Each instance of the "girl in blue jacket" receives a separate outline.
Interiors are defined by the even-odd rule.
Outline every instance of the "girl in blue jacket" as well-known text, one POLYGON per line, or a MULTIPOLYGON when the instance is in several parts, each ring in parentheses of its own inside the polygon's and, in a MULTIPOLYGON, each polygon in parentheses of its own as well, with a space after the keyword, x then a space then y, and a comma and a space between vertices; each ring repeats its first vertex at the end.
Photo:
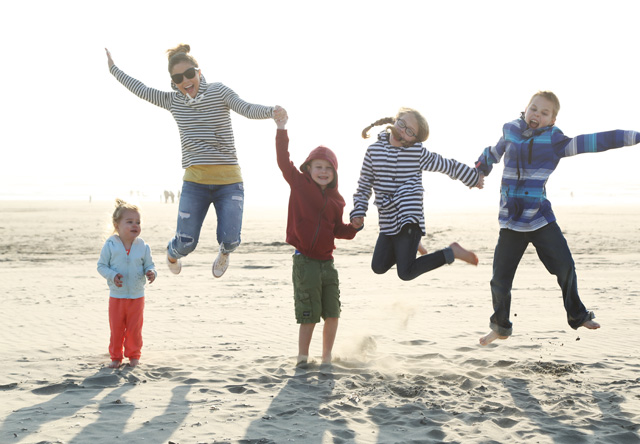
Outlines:
POLYGON ((113 215, 114 234, 107 239, 101 251, 97 268, 99 273, 106 279, 110 290, 109 307, 109 321, 111 332, 109 351, 112 361, 109 368, 117 368, 122 364, 124 346, 124 356, 128 358, 130 366, 134 367, 139 364, 141 354, 144 299, 144 288, 147 280, 151 284, 157 275, 149 246, 139 236, 141 229, 139 208, 116 198, 116 208, 113 215))

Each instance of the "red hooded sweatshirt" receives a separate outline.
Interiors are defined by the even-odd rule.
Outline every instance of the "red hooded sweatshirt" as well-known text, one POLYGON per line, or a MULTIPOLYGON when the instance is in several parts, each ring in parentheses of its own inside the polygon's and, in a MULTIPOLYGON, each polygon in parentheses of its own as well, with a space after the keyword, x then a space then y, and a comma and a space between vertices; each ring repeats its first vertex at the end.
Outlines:
POLYGON ((344 224, 342 219, 345 202, 338 191, 337 160, 335 155, 328 147, 320 146, 314 149, 298 170, 291 161, 288 150, 289 138, 286 130, 277 130, 276 141, 277 161, 285 179, 289 183, 291 190, 288 209, 288 216, 286 236, 286 242, 293 246, 301 253, 310 258, 320 260, 328 260, 333 258, 334 242, 335 238, 348 239, 353 239, 358 231, 350 224, 344 224), (334 180, 324 191, 315 183, 306 169, 306 165, 313 159, 324 159, 331 163, 334 169, 334 180))

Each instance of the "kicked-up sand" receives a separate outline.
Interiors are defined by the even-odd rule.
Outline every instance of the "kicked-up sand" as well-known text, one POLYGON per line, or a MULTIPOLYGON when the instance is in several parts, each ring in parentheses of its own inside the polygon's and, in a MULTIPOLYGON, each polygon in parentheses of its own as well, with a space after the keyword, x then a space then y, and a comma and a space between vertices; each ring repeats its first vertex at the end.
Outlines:
POLYGON ((496 207, 477 212, 427 212, 428 235, 422 241, 431 252, 455 241, 479 255, 478 268, 457 261, 407 283, 399 280, 394 269, 382 276, 374 275, 369 266, 378 228, 372 217, 354 241, 338 241, 335 255, 341 281, 342 312, 332 365, 320 365, 321 325, 316 329, 311 348, 311 362, 296 369, 297 327, 294 317, 291 278, 291 247, 284 243, 286 209, 268 212, 246 210, 241 247, 231 255, 231 265, 222 279, 212 278, 211 265, 217 253, 213 209, 205 222, 198 249, 184 260, 181 275, 170 274, 165 263, 164 250, 175 229, 177 204, 142 203, 143 237, 151 246, 159 276, 147 289, 141 365, 108 369, 107 282, 96 272, 96 262, 108 228, 112 202, 0 202, 0 298, 2 321, 0 333, 0 443, 288 443, 554 443, 640 443, 640 207, 554 207, 576 262, 580 295, 603 328, 571 330, 567 325, 560 292, 554 277, 548 274, 530 246, 521 263, 514 284, 512 314, 515 335, 482 348, 477 340, 489 331, 491 263, 498 232, 496 207))

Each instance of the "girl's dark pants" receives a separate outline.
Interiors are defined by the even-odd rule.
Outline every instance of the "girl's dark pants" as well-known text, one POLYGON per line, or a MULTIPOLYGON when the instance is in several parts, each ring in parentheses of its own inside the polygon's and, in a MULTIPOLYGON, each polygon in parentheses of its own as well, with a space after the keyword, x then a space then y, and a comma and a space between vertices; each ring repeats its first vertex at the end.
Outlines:
POLYGON ((376 274, 382 274, 388 271, 393 265, 397 265, 397 273, 401 280, 411 280, 422 274, 442 266, 447 263, 443 250, 421 256, 416 258, 417 249, 422 235, 421 229, 418 224, 405 224, 397 235, 387 235, 380 233, 374 250, 371 267, 376 274))

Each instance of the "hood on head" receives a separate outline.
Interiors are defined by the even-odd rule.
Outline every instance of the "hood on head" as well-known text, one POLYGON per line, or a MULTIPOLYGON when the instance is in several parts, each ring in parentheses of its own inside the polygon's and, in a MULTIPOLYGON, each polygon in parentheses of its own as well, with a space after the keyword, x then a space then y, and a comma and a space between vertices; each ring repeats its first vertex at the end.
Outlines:
POLYGON ((334 170, 334 179, 330 185, 329 183, 329 187, 333 188, 337 188, 338 173, 337 171, 338 167, 338 163, 337 158, 334 152, 327 147, 321 145, 311 151, 306 160, 302 163, 300 167, 300 171, 307 174, 307 167, 310 162, 315 159, 319 159, 328 161, 332 166, 334 170))

